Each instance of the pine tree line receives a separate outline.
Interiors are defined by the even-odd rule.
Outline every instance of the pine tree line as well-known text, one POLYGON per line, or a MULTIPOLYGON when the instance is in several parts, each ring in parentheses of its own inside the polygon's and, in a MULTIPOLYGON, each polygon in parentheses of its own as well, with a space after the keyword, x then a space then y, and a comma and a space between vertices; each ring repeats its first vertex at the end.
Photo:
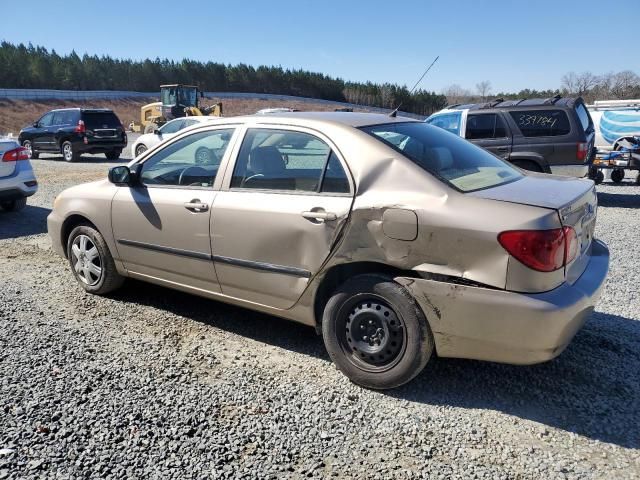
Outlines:
POLYGON ((291 70, 273 66, 260 66, 256 68, 245 64, 229 65, 213 62, 199 62, 186 59, 178 62, 166 59, 161 59, 138 61, 85 54, 81 57, 74 51, 67 55, 60 55, 53 50, 49 51, 45 47, 21 44, 15 45, 4 40, 0 45, 0 88, 36 88, 74 90, 106 90, 159 91, 160 84, 175 83, 195 84, 205 91, 266 93, 301 96, 387 108, 396 108, 401 102, 403 111, 426 115, 445 107, 446 96, 419 89, 411 95, 405 86, 383 84, 349 82, 322 74, 301 70, 291 70))

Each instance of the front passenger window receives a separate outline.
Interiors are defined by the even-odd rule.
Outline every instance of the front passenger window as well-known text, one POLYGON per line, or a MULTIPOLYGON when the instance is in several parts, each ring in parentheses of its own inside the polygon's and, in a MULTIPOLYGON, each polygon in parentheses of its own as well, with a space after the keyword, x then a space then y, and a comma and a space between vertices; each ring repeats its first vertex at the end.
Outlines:
POLYGON ((38 121, 39 126, 42 127, 48 127, 52 125, 53 113, 49 113, 45 115, 38 121))
POLYGON ((196 133, 185 137, 169 145, 150 157, 142 164, 141 181, 144 185, 153 186, 212 187, 217 174, 219 166, 233 133, 234 129, 223 129, 196 133))

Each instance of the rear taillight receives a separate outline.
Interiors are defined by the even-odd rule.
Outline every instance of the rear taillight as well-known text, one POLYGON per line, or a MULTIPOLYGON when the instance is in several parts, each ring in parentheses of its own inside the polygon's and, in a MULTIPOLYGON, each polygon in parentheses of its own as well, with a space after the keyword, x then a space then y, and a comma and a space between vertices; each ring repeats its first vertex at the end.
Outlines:
POLYGON ((23 147, 19 147, 14 149, 7 151, 3 154, 2 162, 11 162, 23 160, 28 160, 30 157, 29 153, 27 149, 23 147))
POLYGON ((565 265, 569 264, 575 259, 579 252, 580 245, 579 244, 577 235, 574 229, 569 226, 565 226, 563 229, 565 236, 566 253, 565 254, 565 265))
POLYGON ((551 230, 522 230, 501 232, 498 236, 498 241, 509 254, 528 267, 541 272, 551 272, 562 268, 574 259, 578 251, 578 242, 575 230, 571 227, 565 227, 551 230))
POLYGON ((79 120, 77 125, 74 130, 77 133, 85 133, 86 131, 86 129, 85 124, 83 120, 79 120))
POLYGON ((587 158, 588 154, 588 144, 583 142, 578 142, 577 145, 576 156, 577 160, 582 161, 584 162, 587 158))

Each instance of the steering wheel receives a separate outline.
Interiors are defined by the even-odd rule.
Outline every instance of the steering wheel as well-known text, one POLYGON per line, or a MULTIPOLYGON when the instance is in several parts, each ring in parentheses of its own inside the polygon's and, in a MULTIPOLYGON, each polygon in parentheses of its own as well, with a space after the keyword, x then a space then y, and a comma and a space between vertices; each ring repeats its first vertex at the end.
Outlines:
MULTIPOLYGON (((178 185, 185 185, 182 180, 186 180, 188 177, 201 176, 206 176, 211 174, 207 170, 199 166, 189 166, 182 170, 179 176, 178 185)), ((201 185, 202 182, 192 182, 186 186, 194 186, 201 185)))
POLYGON ((258 178, 263 178, 264 176, 263 174, 259 173, 250 176, 244 179, 242 183, 242 186, 244 186, 252 180, 258 178))

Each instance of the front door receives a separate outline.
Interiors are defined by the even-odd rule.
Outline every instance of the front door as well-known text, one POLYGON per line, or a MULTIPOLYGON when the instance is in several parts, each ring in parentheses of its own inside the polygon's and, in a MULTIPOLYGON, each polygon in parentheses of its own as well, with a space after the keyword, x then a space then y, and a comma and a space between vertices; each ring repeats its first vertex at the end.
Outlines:
POLYGON ((46 151, 51 149, 51 145, 53 141, 53 132, 51 128, 53 121, 54 112, 51 112, 46 114, 41 118, 38 121, 33 133, 32 147, 40 151, 46 151))
POLYGON ((112 202, 112 225, 119 255, 128 271, 144 277, 150 277, 206 291, 220 292, 219 286, 211 256, 210 227, 211 208, 216 194, 215 188, 219 184, 218 169, 226 153, 234 132, 232 127, 195 132, 177 139, 143 160, 139 168, 139 182, 135 187, 120 187, 112 202))
POLYGON ((480 113, 478 114, 470 114, 467 116, 465 138, 471 141, 475 144, 508 161, 512 147, 512 140, 507 126, 500 113, 480 113))
POLYGON ((274 128, 249 128, 241 145, 233 170, 229 169, 224 183, 230 187, 219 192, 214 202, 212 221, 212 246, 215 264, 223 294, 282 309, 292 307, 300 297, 312 276, 317 273, 327 258, 348 218, 353 198, 353 188, 342 162, 327 139, 303 129, 274 128))

